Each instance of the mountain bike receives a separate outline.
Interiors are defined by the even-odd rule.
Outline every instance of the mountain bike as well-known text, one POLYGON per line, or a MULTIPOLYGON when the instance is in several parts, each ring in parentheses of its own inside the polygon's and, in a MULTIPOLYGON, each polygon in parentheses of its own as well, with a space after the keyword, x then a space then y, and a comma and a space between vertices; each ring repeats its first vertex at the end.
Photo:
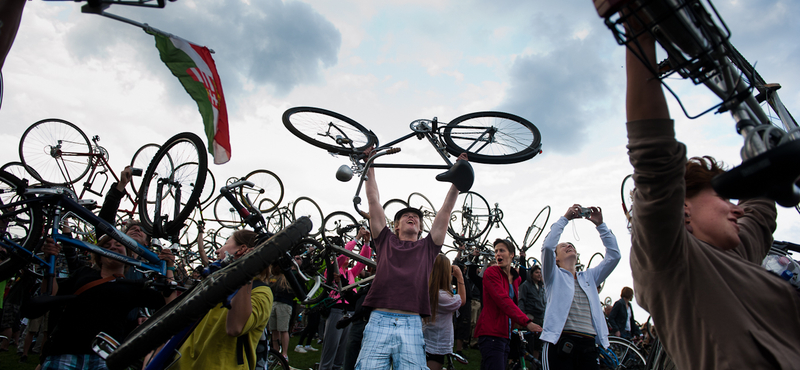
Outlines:
POLYGON ((468 165, 454 166, 448 156, 468 153, 470 162, 495 164, 518 163, 529 159, 542 152, 539 129, 524 118, 503 112, 480 112, 463 115, 442 126, 437 118, 415 120, 410 123, 410 133, 381 146, 374 133, 355 121, 343 115, 325 109, 310 107, 294 107, 284 112, 282 120, 288 130, 302 140, 336 155, 349 156, 351 166, 342 165, 337 172, 337 179, 348 182, 355 173, 361 177, 354 199, 355 210, 361 215, 359 193, 364 180, 364 175, 369 167, 424 169, 443 169, 448 171, 438 176, 437 180, 453 182, 460 191, 467 191, 471 187, 474 176, 468 165), (415 137, 420 140, 426 139, 446 164, 440 165, 426 164, 374 163, 375 159, 383 155, 395 153, 401 149, 395 146, 404 141, 415 137), (368 158, 364 150, 376 146, 374 155, 368 158))
POLYGON ((711 186, 724 198, 743 199, 765 196, 785 207, 796 206, 800 200, 798 181, 800 173, 800 127, 778 97, 779 84, 767 83, 730 42, 731 32, 709 0, 623 0, 607 3, 615 6, 598 8, 598 12, 612 32, 618 43, 625 46, 646 65, 676 99, 687 117, 696 118, 715 109, 717 113, 730 112, 736 124, 736 131, 745 139, 741 152, 742 164, 714 178, 711 186), (678 97, 663 80, 674 74, 706 87, 719 97, 719 103, 697 115, 689 114, 678 97), (650 66, 636 40, 645 32, 650 34, 667 53, 667 59, 658 64, 656 69, 650 66))

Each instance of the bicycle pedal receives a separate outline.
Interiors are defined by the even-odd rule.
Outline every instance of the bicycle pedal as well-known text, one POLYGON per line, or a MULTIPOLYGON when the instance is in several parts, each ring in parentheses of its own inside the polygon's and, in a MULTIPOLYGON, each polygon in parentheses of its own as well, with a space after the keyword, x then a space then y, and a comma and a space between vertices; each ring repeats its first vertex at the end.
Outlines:
POLYGON ((93 199, 78 199, 78 204, 90 210, 96 209, 98 205, 97 206, 97 202, 93 199))

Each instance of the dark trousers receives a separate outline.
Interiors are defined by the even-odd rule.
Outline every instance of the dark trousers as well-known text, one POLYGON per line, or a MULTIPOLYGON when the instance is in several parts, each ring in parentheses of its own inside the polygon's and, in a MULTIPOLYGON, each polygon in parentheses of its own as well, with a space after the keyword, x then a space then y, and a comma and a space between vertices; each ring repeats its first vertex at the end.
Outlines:
POLYGON ((304 345, 304 339, 305 341, 305 345, 309 345, 312 344, 312 341, 318 330, 320 323, 320 311, 316 311, 307 315, 307 323, 304 329, 301 333, 298 345, 304 345))
POLYGON ((350 327, 346 341, 344 364, 342 368, 344 370, 353 370, 354 368, 360 352, 365 327, 368 321, 366 317, 365 318, 357 319, 350 323, 350 327))
POLYGON ((481 355, 481 370, 505 370, 507 365, 508 357, 510 349, 509 344, 509 339, 491 336, 480 336, 478 339, 478 344, 481 355))
POLYGON ((585 337, 562 334, 557 344, 545 342, 542 352, 542 362, 545 370, 553 369, 564 370, 568 370, 599 369, 598 354, 595 345, 595 341, 594 337, 585 337))

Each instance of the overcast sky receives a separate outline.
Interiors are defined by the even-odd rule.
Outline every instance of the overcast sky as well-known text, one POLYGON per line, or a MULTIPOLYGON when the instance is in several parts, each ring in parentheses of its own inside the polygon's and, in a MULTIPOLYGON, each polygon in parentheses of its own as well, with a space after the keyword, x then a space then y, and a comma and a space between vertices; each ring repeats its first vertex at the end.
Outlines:
MULTIPOLYGON (((232 176, 243 176, 254 169, 265 168, 279 174, 286 188, 284 202, 308 195, 319 203, 324 214, 339 210, 351 212, 356 182, 342 183, 333 178, 337 167, 348 162, 298 140, 281 123, 282 112, 293 106, 316 106, 339 112, 372 129, 383 144, 408 132, 408 124, 415 119, 436 117, 445 122, 474 111, 499 110, 517 114, 533 122, 542 133, 542 154, 526 162, 510 165, 474 165, 476 176, 474 190, 504 211, 504 222, 518 243, 538 211, 548 204, 553 210, 546 229, 574 203, 600 206, 621 247, 623 260, 609 279, 601 296, 617 300, 622 286, 633 286, 629 266, 630 239, 620 205, 620 183, 632 170, 627 157, 624 118, 624 47, 618 46, 588 0, 550 1, 399 0, 381 1, 179 0, 157 10, 112 5, 110 11, 213 49, 228 105, 232 151, 231 162, 211 168, 219 183, 232 176)), ((4 162, 18 160, 17 148, 20 136, 29 125, 43 118, 61 118, 77 124, 90 136, 99 134, 117 172, 129 162, 136 149, 147 143, 162 143, 177 132, 192 131, 202 136, 202 121, 195 104, 160 60, 152 37, 136 27, 95 15, 81 14, 79 3, 27 1, 19 33, 3 68, 4 96, 0 117, 0 155, 4 162)), ((800 3, 792 0, 718 1, 714 4, 732 32, 732 42, 768 82, 781 83, 781 97, 790 111, 800 109, 800 48, 798 44, 800 3)), ((729 115, 708 115, 688 121, 672 97, 668 97, 679 140, 688 144, 689 156, 711 154, 732 166, 741 163, 738 153, 742 142, 729 115)), ((423 192, 439 208, 449 185, 435 182, 436 171, 379 169, 377 175, 383 200, 408 197, 411 192, 423 192)), ((583 263, 603 248, 591 223, 578 219, 566 228, 561 240, 575 241, 583 263)), ((696 114, 714 104, 715 98, 703 87, 671 80, 687 109, 696 114)), ((436 163, 437 157, 425 142, 407 141, 392 161, 436 163)), ((776 239, 800 242, 800 215, 793 209, 780 209, 776 239)), ((542 237, 528 255, 539 255, 542 237)), ((492 237, 506 237, 504 229, 494 229, 492 237)), ((636 318, 645 321, 648 314, 639 311, 636 318)))

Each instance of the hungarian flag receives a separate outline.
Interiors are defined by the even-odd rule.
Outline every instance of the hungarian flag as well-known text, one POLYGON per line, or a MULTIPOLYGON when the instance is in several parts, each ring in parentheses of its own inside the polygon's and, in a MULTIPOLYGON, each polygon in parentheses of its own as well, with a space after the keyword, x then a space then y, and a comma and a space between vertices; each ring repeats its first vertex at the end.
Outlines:
POLYGON ((214 61, 208 48, 195 45, 185 40, 152 32, 147 32, 154 35, 161 59, 179 80, 189 94, 196 102, 204 124, 206 136, 208 137, 208 151, 213 155, 215 164, 223 164, 230 160, 231 152, 227 111, 221 83, 214 61))

